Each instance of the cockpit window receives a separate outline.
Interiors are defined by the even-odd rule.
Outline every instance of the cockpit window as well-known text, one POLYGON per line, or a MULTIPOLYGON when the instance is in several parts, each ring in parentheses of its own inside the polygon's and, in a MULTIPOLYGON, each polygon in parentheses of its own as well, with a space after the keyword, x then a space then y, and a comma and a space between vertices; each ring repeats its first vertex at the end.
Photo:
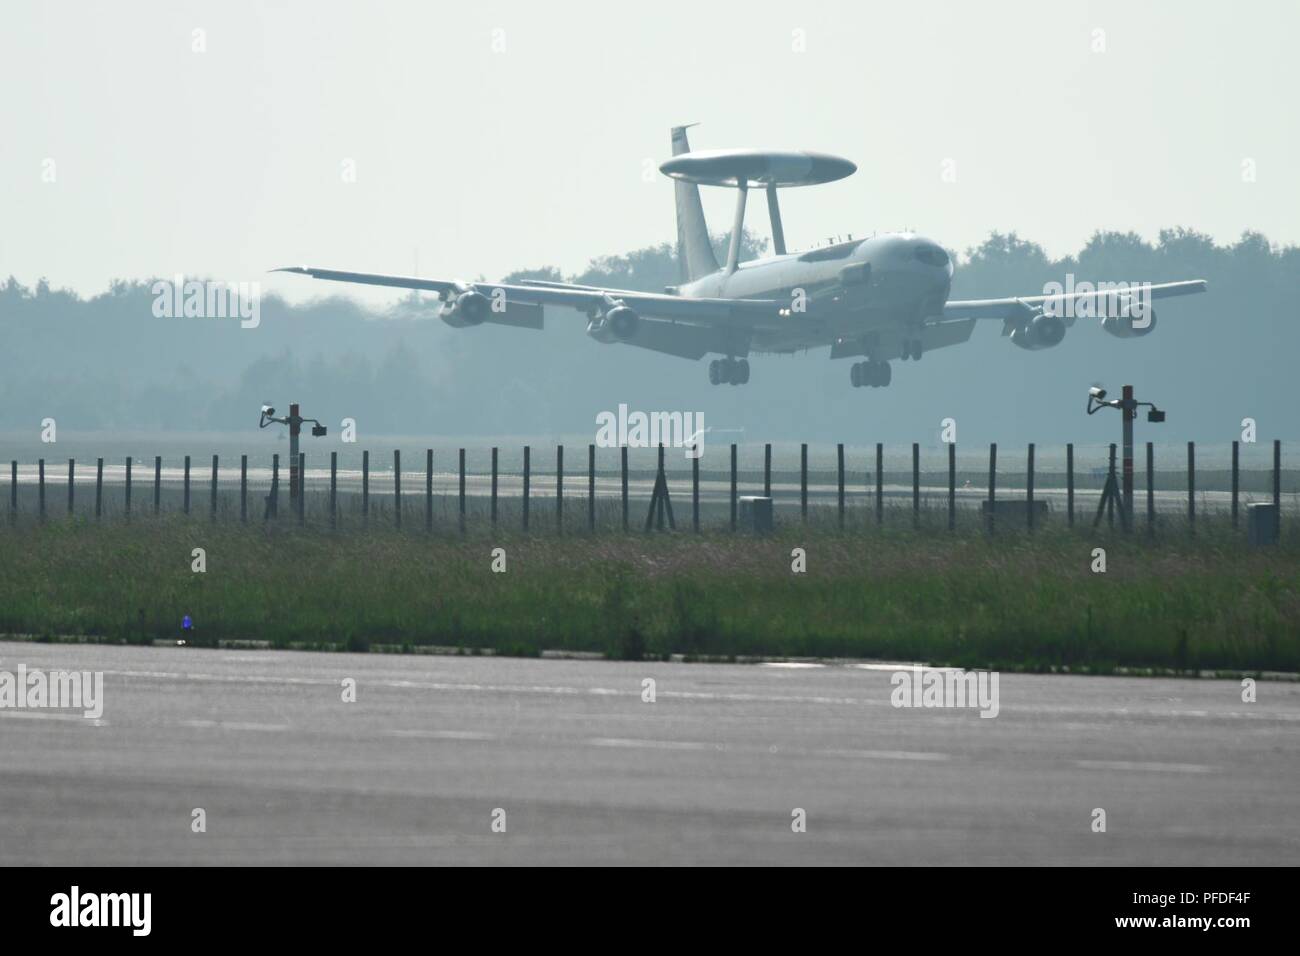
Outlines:
POLYGON ((928 265, 939 267, 947 266, 949 262, 949 257, 945 250, 935 244, 923 244, 916 247, 914 253, 915 258, 928 265))

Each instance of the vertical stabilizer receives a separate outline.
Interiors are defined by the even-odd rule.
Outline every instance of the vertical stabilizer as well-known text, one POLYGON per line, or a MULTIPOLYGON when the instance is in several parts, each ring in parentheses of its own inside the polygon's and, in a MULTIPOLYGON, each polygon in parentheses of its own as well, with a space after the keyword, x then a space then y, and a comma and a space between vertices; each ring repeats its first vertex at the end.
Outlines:
MULTIPOLYGON (((720 270, 713 252, 702 208, 698 185, 680 180, 674 182, 678 239, 677 248, 680 276, 683 282, 693 280, 720 270)), ((688 126, 672 128, 672 152, 674 156, 690 151, 686 130, 688 126)))

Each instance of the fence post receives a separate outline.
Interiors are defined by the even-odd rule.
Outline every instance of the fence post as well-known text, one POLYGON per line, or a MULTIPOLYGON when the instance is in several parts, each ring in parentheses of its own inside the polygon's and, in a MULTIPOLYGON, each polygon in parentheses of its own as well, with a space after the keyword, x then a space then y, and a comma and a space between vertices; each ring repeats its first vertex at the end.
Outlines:
POLYGON ((1278 535, 1280 540, 1281 518, 1281 443, 1280 439, 1275 439, 1273 445, 1273 504, 1276 511, 1278 526, 1278 535))
POLYGON ((278 491, 279 453, 273 453, 271 484, 270 492, 264 514, 264 521, 274 518, 278 518, 278 491))
POLYGON ((214 454, 212 460, 210 514, 211 520, 215 521, 217 516, 218 498, 218 455, 214 454))
POLYGON ((46 515, 45 490, 45 461, 43 458, 38 460, 38 511, 40 520, 44 522, 46 515))
POLYGON ((563 534, 563 446, 557 443, 556 466, 556 526, 557 534, 563 534))
POLYGON ((400 449, 394 449, 394 503, 395 527, 400 530, 402 521, 401 506, 401 482, 400 449))
POLYGON ((337 451, 331 451, 330 464, 330 491, 329 495, 330 525, 332 530, 337 529, 338 524, 337 511, 337 451))
POLYGON ((995 532, 996 470, 997 444, 991 442, 989 457, 988 496, 988 503, 987 528, 989 535, 995 532))
POLYGON ((524 446, 523 453, 523 489, 522 512, 522 527, 525 532, 529 529, 530 485, 530 446, 524 446))
POLYGON ((948 528, 950 532, 955 531, 955 522, 956 508, 955 501, 956 459, 955 442, 948 442, 949 499, 948 504, 948 528))
POLYGON ((1074 524, 1074 448, 1073 443, 1068 443, 1066 447, 1067 489, 1067 525, 1072 528, 1074 524))
POLYGON ((588 532, 595 532, 595 500, 596 444, 589 444, 588 455, 589 470, 588 479, 588 532))
POLYGON ((493 530, 496 526, 498 517, 498 448, 494 446, 491 450, 491 479, 490 502, 490 520, 493 530))
POLYGON ((247 454, 241 454, 240 463, 240 519, 241 523, 247 523, 247 454))
MULTIPOLYGON (((692 514, 693 532, 698 534, 700 530, 699 497, 699 454, 692 456, 692 514)), ((695 451, 701 450, 697 444, 695 451)))
POLYGON ((425 527, 426 533, 432 533, 433 513, 432 488, 433 484, 433 449, 429 447, 426 452, 425 510, 425 527))
POLYGON ((1027 515, 1026 526, 1031 533, 1034 529, 1034 493, 1035 447, 1034 443, 1029 443, 1028 447, 1027 462, 1026 495, 1027 515))
MULTIPOLYGON (((1115 498, 1109 498, 1106 503, 1106 514, 1109 528, 1114 528, 1114 522, 1116 503, 1115 498)), ((1108 448, 1108 475, 1115 471, 1117 444, 1111 443, 1108 448)))
POLYGON ((124 507, 125 515, 126 519, 129 520, 131 511, 132 474, 132 467, 133 461, 132 456, 127 456, 125 463, 124 507))
POLYGON ((162 459, 161 456, 155 456, 154 469, 154 485, 153 508, 156 517, 160 512, 161 482, 162 459))
POLYGON ((920 456, 919 443, 914 442, 912 446, 913 502, 913 528, 919 528, 920 518, 919 462, 920 456))
POLYGON ((629 530, 629 508, 628 485, 628 447, 624 444, 621 448, 621 475, 622 497, 622 525, 624 533, 629 530))
POLYGON ((16 523, 17 511, 18 464, 17 460, 11 460, 10 487, 10 520, 11 524, 16 523))
POLYGON ((771 465, 772 447, 770 443, 765 443, 764 450, 764 497, 771 497, 771 465))
POLYGON ((1234 530, 1238 528, 1239 520, 1239 441, 1233 440, 1231 450, 1231 526, 1234 530))
POLYGON ((71 516, 74 512, 74 490, 75 462, 75 458, 69 458, 68 465, 67 513, 71 516))
POLYGON ((187 516, 190 512, 190 456, 186 455, 184 459, 183 501, 183 511, 187 516))
POLYGON ((838 529, 843 530, 845 522, 845 470, 844 443, 837 443, 838 509, 838 529))
POLYGON ((875 473, 876 495, 876 520, 878 525, 883 524, 883 443, 876 443, 875 473))
POLYGON ((362 503, 363 525, 368 527, 369 517, 369 450, 363 451, 362 470, 362 503))
MULTIPOLYGON (((96 498, 95 514, 97 519, 102 516, 102 499, 103 477, 103 459, 101 456, 97 461, 96 498)), ((43 510, 43 500, 42 502, 42 512, 43 510)))
POLYGON ((1148 533, 1154 536, 1155 522, 1154 483, 1154 449, 1153 442, 1147 441, 1146 446, 1147 472, 1147 517, 1148 533))
POLYGON ((808 447, 806 443, 801 443, 801 519, 805 524, 807 521, 808 499, 807 488, 807 451, 808 447))
POLYGON ((1188 488, 1188 510, 1189 530, 1194 534, 1195 527, 1195 453, 1194 442, 1189 441, 1187 448, 1188 488))
POLYGON ((459 501, 458 530, 461 535, 466 534, 466 452, 465 448, 459 448, 459 476, 458 495, 459 501))
POLYGON ((732 532, 737 531, 737 512, 738 504, 737 493, 738 477, 737 473, 738 453, 736 444, 732 443, 730 447, 730 527, 732 532))
POLYGON ((300 452, 297 458, 297 481, 298 493, 297 497, 298 515, 297 514, 299 526, 305 524, 305 453, 300 452))

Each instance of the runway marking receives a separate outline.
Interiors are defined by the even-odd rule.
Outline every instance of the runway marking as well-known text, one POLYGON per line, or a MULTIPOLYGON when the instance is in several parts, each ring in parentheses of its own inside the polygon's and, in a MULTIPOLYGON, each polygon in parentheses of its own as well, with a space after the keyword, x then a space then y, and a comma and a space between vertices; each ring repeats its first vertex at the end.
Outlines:
POLYGON ((869 759, 883 759, 925 761, 946 761, 950 759, 950 755, 936 752, 883 751, 871 750, 834 749, 813 751, 818 755, 832 756, 859 757, 869 759))
POLYGON ((291 729, 289 724, 268 724, 248 722, 240 722, 205 720, 184 720, 179 723, 187 727, 202 729, 215 728, 225 730, 267 732, 278 732, 291 729))
POLYGON ((100 718, 88 718, 80 714, 52 713, 37 712, 29 710, 20 710, 0 709, 0 717, 5 717, 22 719, 80 723, 97 727, 109 725, 107 720, 100 718))
MULTIPOLYGON (((1003 707, 1004 717, 1044 714, 1065 714, 1098 717, 1131 717, 1149 719, 1184 718, 1300 722, 1300 711, 1280 711, 1261 707, 1248 711, 1210 711, 1202 709, 1145 709, 1030 704, 1003 707)), ((626 688, 467 683, 386 678, 361 678, 362 682, 372 687, 469 693, 531 694, 579 697, 606 697, 639 698, 639 685, 626 688)), ((887 688, 872 697, 697 691, 674 691, 660 689, 658 698, 703 701, 837 705, 856 707, 891 707, 887 688)), ((199 672, 181 672, 104 669, 106 676, 182 681, 279 685, 311 687, 337 687, 338 679, 246 674, 223 675, 199 672)))
MULTIPOLYGON (((629 697, 639 699, 640 687, 631 685, 625 688, 593 687, 575 687, 560 685, 510 685, 388 679, 361 678, 360 682, 372 687, 460 692, 519 693, 574 696, 629 697)), ((105 675, 166 680, 188 680, 197 682, 271 684, 336 687, 336 678, 303 678, 246 674, 224 675, 194 672, 130 671, 104 670, 105 675)), ((826 696, 672 691, 660 691, 659 697, 744 702, 780 702, 810 704, 831 704, 889 706, 887 696, 880 699, 826 696)))
POLYGON ((1076 760, 1075 765, 1085 769, 1187 773, 1215 773, 1218 768, 1206 765, 1112 760, 1076 760))
POLYGON ((500 739, 495 734, 483 732, 443 730, 401 729, 391 729, 383 732, 389 736, 411 738, 480 741, 500 739))
POLYGON ((584 742, 589 745, 595 746, 671 750, 687 750, 691 751, 720 750, 726 749, 721 745, 716 745, 699 742, 658 740, 631 738, 591 738, 584 742))
POLYGON ((813 662, 774 662, 761 662, 759 666, 770 668, 797 669, 804 669, 825 668, 827 665, 823 663, 813 662))

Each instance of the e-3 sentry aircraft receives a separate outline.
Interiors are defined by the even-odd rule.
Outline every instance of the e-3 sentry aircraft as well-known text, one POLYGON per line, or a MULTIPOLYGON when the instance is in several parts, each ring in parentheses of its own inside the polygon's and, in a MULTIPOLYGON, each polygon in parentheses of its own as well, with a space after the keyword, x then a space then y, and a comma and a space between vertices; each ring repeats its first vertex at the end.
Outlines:
POLYGON ((630 345, 694 360, 709 354, 721 355, 709 367, 710 383, 738 385, 748 383, 750 353, 787 353, 829 346, 831 359, 863 357, 849 369, 853 387, 889 385, 892 359, 920 359, 925 352, 967 342, 978 319, 1002 319, 1002 334, 1022 349, 1037 350, 1058 345, 1078 314, 1100 317, 1105 331, 1122 338, 1146 336, 1156 325, 1148 300, 1203 292, 1204 280, 1124 287, 1088 286, 1062 292, 977 300, 949 300, 954 263, 938 243, 908 232, 835 242, 806 252, 787 253, 777 194, 779 188, 831 183, 854 173, 857 166, 843 158, 809 151, 741 150, 690 151, 685 126, 671 130, 673 158, 660 165, 661 172, 674 179, 681 285, 654 293, 535 280, 512 283, 469 282, 341 271, 305 266, 277 269, 322 279, 437 292, 441 302, 439 317, 457 329, 486 322, 541 330, 544 307, 569 307, 587 315, 587 333, 601 343, 630 345), (727 261, 721 268, 715 258, 699 197, 699 184, 737 189, 737 199, 727 261), (751 188, 764 188, 771 222, 774 256, 741 263, 739 257, 747 195, 751 188))

